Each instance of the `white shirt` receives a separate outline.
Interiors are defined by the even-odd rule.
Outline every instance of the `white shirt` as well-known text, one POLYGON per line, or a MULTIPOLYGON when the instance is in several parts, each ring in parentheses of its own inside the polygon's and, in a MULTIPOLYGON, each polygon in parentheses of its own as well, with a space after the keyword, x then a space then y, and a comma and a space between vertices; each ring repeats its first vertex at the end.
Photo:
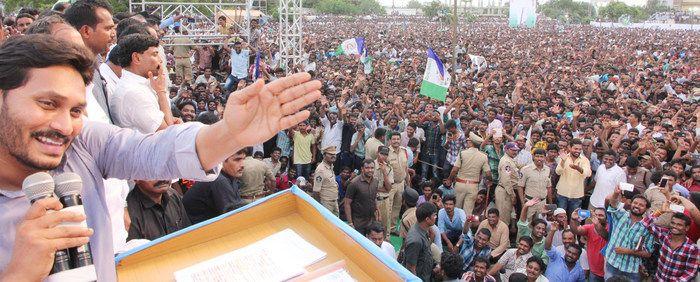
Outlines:
POLYGON ((201 83, 204 83, 207 87, 208 89, 212 90, 218 85, 218 81, 216 79, 213 75, 210 75, 209 79, 206 78, 205 75, 201 75, 196 78, 195 85, 197 85, 201 83))
POLYGON ((530 150, 520 150, 514 159, 517 165, 521 168, 529 164, 533 163, 533 158, 530 150))
POLYGON ((604 207, 604 202, 606 197, 614 192, 615 187, 621 182, 626 182, 626 174, 623 169, 616 164, 612 167, 610 169, 606 169, 605 165, 601 164, 598 168, 596 172, 595 178, 596 184, 593 192, 590 198, 591 205, 597 208, 601 208, 604 207))
POLYGON ((389 256, 394 259, 396 259, 396 257, 395 248, 389 243, 385 241, 383 241, 381 247, 382 251, 383 251, 389 256))
POLYGON ((154 133, 160 126, 163 122, 164 114, 159 108, 157 94, 151 87, 148 79, 130 72, 124 69, 121 77, 113 94, 109 96, 109 103, 114 123, 120 127, 133 129, 145 134, 154 133))
POLYGON ((102 63, 99 67, 99 71, 104 79, 106 83, 105 88, 109 91, 107 96, 111 96, 109 94, 114 93, 115 93, 116 87, 117 84, 120 78, 117 75, 106 63, 102 63))
MULTIPOLYGON (((642 132, 647 128, 640 123, 638 123, 638 124, 635 128, 638 130, 640 135, 644 133, 642 132)), ((627 130, 628 130, 632 128, 631 124, 629 123, 626 124, 627 130)))
POLYGON ((322 150, 330 146, 335 146, 339 152, 341 148, 342 130, 343 126, 343 121, 338 119, 331 127, 330 120, 325 116, 321 118, 321 124, 323 125, 324 129, 323 135, 321 143, 321 150, 322 150))

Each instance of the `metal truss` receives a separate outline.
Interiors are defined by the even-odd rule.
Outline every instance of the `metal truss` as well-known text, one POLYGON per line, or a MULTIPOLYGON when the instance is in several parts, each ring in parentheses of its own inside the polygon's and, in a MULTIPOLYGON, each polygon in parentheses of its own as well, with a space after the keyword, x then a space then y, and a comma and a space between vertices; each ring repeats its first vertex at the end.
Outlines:
POLYGON ((279 0, 279 6, 278 10, 279 16, 279 25, 278 34, 279 50, 281 58, 280 66, 289 74, 294 68, 288 66, 295 66, 302 63, 303 48, 302 47, 302 17, 302 0, 279 0))
POLYGON ((177 0, 161 1, 137 0, 129 0, 129 9, 131 13, 146 11, 151 14, 157 15, 164 20, 177 15, 184 15, 189 18, 184 18, 179 21, 180 30, 186 30, 189 35, 181 35, 170 33, 166 34, 162 39, 167 46, 180 45, 173 42, 174 39, 180 37, 188 37, 198 45, 219 45, 229 37, 218 33, 217 18, 222 15, 226 16, 229 24, 234 26, 238 33, 234 35, 249 38, 250 30, 251 11, 256 10, 262 12, 266 11, 266 0, 229 0, 225 2, 221 0, 217 2, 174 2, 177 0))

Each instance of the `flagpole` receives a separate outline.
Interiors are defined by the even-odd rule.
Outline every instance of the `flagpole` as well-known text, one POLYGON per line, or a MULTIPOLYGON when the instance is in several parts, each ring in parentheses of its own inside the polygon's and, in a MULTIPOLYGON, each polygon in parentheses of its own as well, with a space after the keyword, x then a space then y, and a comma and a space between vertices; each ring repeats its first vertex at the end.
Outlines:
POLYGON ((458 22, 457 7, 457 0, 453 0, 453 12, 452 33, 452 46, 453 50, 452 55, 452 73, 455 74, 457 69, 457 26, 458 22))

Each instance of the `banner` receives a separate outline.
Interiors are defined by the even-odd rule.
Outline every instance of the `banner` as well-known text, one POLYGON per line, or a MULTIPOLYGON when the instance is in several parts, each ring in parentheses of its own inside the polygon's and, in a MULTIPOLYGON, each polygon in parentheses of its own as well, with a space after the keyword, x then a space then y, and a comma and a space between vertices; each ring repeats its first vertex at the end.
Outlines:
POLYGON ((447 93, 451 79, 449 72, 444 67, 444 65, 432 49, 428 49, 427 54, 427 63, 420 90, 420 94, 444 102, 446 99, 447 93))

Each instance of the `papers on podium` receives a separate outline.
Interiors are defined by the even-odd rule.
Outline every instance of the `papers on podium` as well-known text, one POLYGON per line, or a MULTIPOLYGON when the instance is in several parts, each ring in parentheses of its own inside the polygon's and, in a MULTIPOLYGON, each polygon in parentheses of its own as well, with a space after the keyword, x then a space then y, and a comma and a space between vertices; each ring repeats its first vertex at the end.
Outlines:
POLYGON ((326 253, 320 250, 305 240, 291 229, 285 229, 266 238, 242 248, 203 262, 199 263, 176 272, 175 277, 177 282, 220 281, 284 281, 305 273, 305 267, 320 261, 326 257, 326 253))

